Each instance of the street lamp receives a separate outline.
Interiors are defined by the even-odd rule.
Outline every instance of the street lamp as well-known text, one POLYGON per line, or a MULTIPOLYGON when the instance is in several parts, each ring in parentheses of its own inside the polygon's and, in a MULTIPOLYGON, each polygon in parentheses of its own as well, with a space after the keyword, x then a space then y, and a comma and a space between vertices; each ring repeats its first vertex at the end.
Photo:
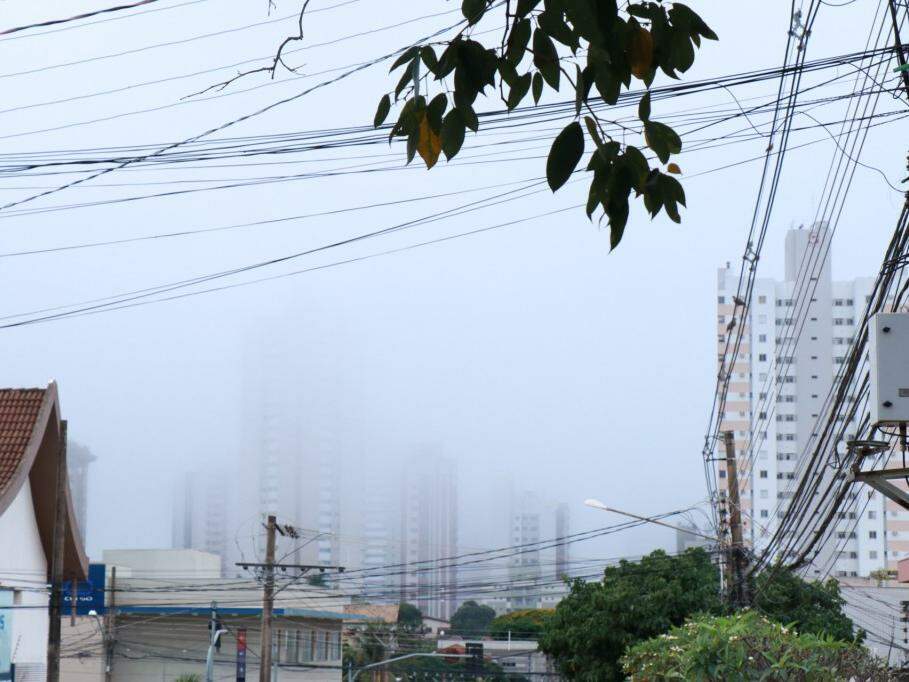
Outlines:
POLYGON ((719 539, 713 536, 707 535, 690 528, 686 528, 667 523, 657 518, 642 516, 610 507, 598 500, 594 499, 587 499, 584 503, 586 506, 600 510, 614 513, 657 525, 659 525, 681 532, 692 534, 711 541, 719 543, 719 539))

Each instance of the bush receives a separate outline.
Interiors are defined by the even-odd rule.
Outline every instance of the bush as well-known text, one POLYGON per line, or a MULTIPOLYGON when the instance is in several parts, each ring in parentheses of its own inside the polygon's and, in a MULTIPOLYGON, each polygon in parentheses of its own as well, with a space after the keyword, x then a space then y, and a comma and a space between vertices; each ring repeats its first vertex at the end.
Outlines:
POLYGON ((629 649, 621 662, 630 680, 642 682, 652 680, 800 680, 827 681, 855 679, 872 681, 888 679, 887 669, 857 643, 840 641, 826 635, 800 634, 793 629, 774 622, 754 611, 743 611, 730 616, 697 618, 660 636, 639 643, 629 649))
POLYGON ((536 639, 541 636, 548 621, 554 613, 554 609, 529 609, 516 611, 496 617, 490 625, 489 634, 492 638, 502 640, 508 639, 510 634, 511 639, 519 640, 524 639, 536 639))

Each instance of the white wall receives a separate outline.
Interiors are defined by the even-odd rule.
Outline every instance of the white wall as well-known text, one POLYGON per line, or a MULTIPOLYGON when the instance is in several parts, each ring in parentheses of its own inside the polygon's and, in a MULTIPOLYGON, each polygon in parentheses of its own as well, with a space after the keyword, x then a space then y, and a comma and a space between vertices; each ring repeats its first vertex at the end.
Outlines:
POLYGON ((24 484, 11 505, 0 517, 0 587, 14 590, 14 605, 19 608, 12 609, 12 659, 21 673, 32 672, 37 676, 45 669, 48 634, 48 626, 46 580, 47 565, 35 518, 30 485, 24 484))

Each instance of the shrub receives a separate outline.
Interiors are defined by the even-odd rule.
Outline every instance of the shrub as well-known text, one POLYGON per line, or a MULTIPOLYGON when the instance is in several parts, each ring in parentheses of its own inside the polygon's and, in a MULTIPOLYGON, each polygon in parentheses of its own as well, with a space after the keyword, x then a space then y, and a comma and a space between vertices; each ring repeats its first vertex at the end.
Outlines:
POLYGON ((637 644, 629 649, 621 662, 630 680, 641 682, 652 680, 793 680, 829 681, 854 679, 871 681, 888 679, 886 667, 855 642, 843 642, 826 635, 800 634, 792 628, 773 622, 755 611, 743 611, 730 616, 697 618, 664 634, 637 644))

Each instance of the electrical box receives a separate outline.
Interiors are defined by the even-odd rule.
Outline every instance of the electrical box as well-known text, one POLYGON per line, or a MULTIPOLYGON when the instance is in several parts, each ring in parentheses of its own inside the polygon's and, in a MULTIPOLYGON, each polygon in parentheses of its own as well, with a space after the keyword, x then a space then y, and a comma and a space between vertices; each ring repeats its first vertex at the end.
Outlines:
POLYGON ((872 424, 897 424, 901 422, 909 422, 909 313, 878 313, 872 317, 869 331, 870 388, 869 403, 872 424))

